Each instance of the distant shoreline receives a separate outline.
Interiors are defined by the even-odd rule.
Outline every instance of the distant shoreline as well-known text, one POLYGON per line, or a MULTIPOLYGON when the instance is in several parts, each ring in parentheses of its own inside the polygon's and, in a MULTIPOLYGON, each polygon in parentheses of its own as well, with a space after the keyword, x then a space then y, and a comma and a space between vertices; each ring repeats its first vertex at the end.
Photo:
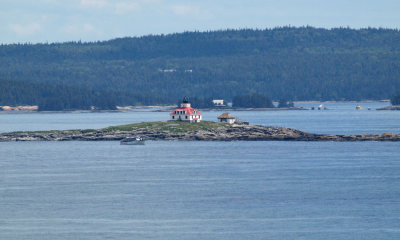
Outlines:
POLYGON ((314 100, 308 101, 292 101, 295 103, 363 103, 380 102, 390 102, 390 99, 383 99, 381 100, 363 100, 357 101, 353 100, 345 101, 334 101, 330 100, 326 101, 312 101, 314 100))
MULTIPOLYGON (((171 111, 178 106, 176 105, 152 105, 148 106, 117 106, 117 110, 63 110, 49 111, 27 110, 4 110, 0 111, 0 114, 15 113, 94 113, 117 112, 164 112, 171 111)), ((294 110, 309 110, 305 107, 295 107, 297 106, 289 108, 247 108, 225 107, 203 108, 199 108, 200 110, 205 111, 271 111, 294 110)), ((294 103, 313 103, 317 104, 332 103, 360 103, 383 102, 391 102, 387 98, 382 100, 373 100, 351 101, 316 101, 312 100, 308 101, 294 101, 294 103)), ((392 106, 388 106, 378 110, 388 110, 392 106)), ((36 107, 34 106, 26 105, 22 107, 36 107)))

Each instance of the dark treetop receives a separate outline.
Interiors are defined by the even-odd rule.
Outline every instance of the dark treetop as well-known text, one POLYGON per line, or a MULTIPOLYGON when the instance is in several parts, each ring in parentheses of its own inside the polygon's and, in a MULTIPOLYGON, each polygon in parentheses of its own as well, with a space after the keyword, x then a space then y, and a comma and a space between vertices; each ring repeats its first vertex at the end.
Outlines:
POLYGON ((347 28, 323 29, 308 27, 295 28, 291 27, 284 27, 264 30, 253 30, 249 29, 206 32, 187 32, 176 34, 149 36, 133 38, 128 37, 101 42, 86 43, 76 42, 45 44, 13 44, 0 46, 0 105, 31 104, 39 104, 43 110, 57 108, 87 108, 92 104, 108 110, 116 105, 161 104, 174 104, 184 96, 232 100, 236 96, 249 96, 253 94, 260 94, 274 100, 284 99, 291 100, 339 100, 388 99, 400 90, 400 34, 398 30, 372 28, 356 30, 347 28))

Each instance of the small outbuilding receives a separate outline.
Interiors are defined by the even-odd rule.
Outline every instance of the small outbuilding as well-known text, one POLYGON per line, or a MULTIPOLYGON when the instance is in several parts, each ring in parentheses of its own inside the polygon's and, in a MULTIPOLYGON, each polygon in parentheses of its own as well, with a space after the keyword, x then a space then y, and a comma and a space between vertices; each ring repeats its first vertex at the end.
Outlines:
POLYGON ((218 116, 218 118, 219 122, 231 124, 235 123, 236 118, 231 114, 229 113, 223 113, 222 115, 218 116))

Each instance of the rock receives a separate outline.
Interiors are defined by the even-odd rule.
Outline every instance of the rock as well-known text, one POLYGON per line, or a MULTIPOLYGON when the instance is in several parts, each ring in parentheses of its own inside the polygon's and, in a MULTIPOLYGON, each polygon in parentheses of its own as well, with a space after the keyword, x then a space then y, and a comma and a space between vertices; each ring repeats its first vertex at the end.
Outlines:
POLYGON ((113 131, 108 130, 106 131, 99 130, 95 131, 61 131, 45 133, 47 132, 34 132, 0 133, 0 141, 92 141, 118 141, 127 137, 140 136, 147 140, 167 140, 212 141, 233 141, 237 140, 250 141, 265 141, 269 140, 288 141, 400 141, 400 134, 387 133, 377 134, 362 134, 345 136, 341 135, 335 135, 313 134, 294 129, 279 127, 271 127, 252 125, 243 125, 235 124, 230 127, 222 127, 207 129, 200 129, 183 132, 172 132, 167 130, 142 128, 136 128, 130 131, 123 131, 119 130, 113 131))
POLYGON ((394 106, 389 106, 376 109, 377 110, 400 110, 400 105, 392 105, 394 106))

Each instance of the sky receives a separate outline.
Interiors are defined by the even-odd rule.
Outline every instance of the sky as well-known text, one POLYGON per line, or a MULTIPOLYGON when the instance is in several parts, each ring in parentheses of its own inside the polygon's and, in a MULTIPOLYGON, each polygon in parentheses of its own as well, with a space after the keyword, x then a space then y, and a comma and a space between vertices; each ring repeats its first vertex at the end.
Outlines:
POLYGON ((120 37, 130 37, 154 34, 164 34, 188 31, 202 31, 245 28, 262 29, 283 26, 310 26, 327 28, 342 27, 358 28, 373 27, 378 27, 400 29, 400 0, 0 0, 0 43, 4 44, 17 43, 44 43, 74 41, 99 41, 112 39, 120 37))

